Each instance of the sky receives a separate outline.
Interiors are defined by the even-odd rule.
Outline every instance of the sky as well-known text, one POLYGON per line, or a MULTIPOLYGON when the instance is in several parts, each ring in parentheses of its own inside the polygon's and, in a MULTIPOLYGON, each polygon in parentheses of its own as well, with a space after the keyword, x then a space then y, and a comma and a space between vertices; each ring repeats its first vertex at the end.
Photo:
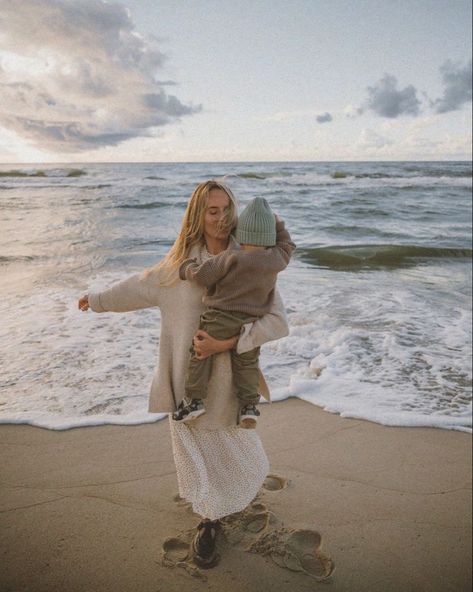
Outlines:
POLYGON ((472 143, 471 0, 124 0, 116 3, 103 0, 0 0, 0 163, 85 162, 316 161, 413 160, 471 160, 472 143))

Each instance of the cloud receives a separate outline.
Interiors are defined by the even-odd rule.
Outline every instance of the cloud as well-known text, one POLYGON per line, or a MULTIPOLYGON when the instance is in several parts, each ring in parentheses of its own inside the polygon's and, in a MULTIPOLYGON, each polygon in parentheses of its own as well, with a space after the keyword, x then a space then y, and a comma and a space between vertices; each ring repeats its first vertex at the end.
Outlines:
POLYGON ((373 111, 381 117, 394 118, 404 115, 417 116, 420 112, 420 102, 417 97, 417 91, 414 86, 410 85, 401 90, 397 90, 398 82, 394 75, 385 74, 384 77, 373 86, 369 86, 367 89, 369 96, 364 107, 373 111))
POLYGON ((334 119, 333 118, 331 114, 327 112, 324 113, 316 116, 316 121, 321 124, 325 123, 330 122, 334 119))
POLYGON ((463 104, 472 100, 472 60, 463 66, 448 59, 440 68, 444 89, 442 97, 437 99, 431 103, 436 113, 445 113, 460 109, 463 104))
POLYGON ((350 119, 354 119, 363 114, 363 108, 359 107, 354 107, 354 106, 350 104, 345 107, 344 112, 345 116, 350 119))
POLYGON ((378 150, 385 147, 393 144, 393 141, 390 139, 385 137, 370 129, 363 129, 360 134, 359 138, 357 142, 357 146, 362 149, 369 150, 378 150))
POLYGON ((153 38, 141 36, 135 29, 129 11, 121 4, 99 0, 23 0, 19 2, 0 0, 0 19, 9 25, 2 30, 0 41, 0 100, 2 104, 0 115, 0 125, 29 140, 40 148, 52 151, 74 152, 118 144, 130 138, 151 136, 154 128, 172 123, 184 116, 199 112, 202 106, 184 105, 176 96, 167 94, 163 87, 174 85, 173 81, 159 82, 155 77, 166 57, 159 51, 153 38))

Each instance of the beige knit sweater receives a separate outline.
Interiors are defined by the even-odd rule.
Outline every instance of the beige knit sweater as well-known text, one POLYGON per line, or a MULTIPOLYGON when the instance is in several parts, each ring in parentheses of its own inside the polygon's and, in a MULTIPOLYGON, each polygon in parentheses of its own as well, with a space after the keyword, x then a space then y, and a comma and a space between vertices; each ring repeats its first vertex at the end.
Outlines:
POLYGON ((228 249, 200 264, 190 259, 184 261, 179 269, 180 278, 196 282, 200 286, 207 288, 203 301, 207 307, 222 310, 239 312, 258 317, 262 316, 269 311, 273 300, 277 274, 287 266, 295 247, 282 219, 276 223, 276 245, 262 250, 256 250, 228 249))
MULTIPOLYGON (((173 412, 184 396, 184 382, 189 356, 189 350, 193 336, 199 325, 199 318, 205 307, 202 301, 204 290, 194 283, 179 280, 174 285, 167 287, 160 285, 156 273, 136 274, 102 292, 89 294, 89 305, 94 312, 126 312, 151 307, 159 307, 161 312, 161 328, 158 365, 152 382, 149 403, 149 412, 173 412)), ((212 429, 235 425, 238 412, 238 401, 234 391, 229 351, 215 356, 206 403, 207 413, 196 420, 200 427, 212 429)), ((277 291, 270 312, 251 325, 245 325, 236 350, 241 353, 262 345, 266 342, 284 337, 288 334, 288 326, 282 302, 277 291)), ((202 250, 196 247, 190 255, 198 261, 202 262, 202 250)), ((260 393, 269 395, 266 384, 262 377, 260 393)), ((234 249, 239 247, 232 238, 229 247, 234 249)))

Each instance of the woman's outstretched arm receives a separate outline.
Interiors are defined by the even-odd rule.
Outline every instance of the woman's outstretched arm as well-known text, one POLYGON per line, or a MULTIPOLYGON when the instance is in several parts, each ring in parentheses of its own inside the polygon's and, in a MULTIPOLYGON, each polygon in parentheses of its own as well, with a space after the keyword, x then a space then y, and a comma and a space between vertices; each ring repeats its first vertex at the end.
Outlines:
POLYGON ((160 299, 161 287, 155 273, 146 273, 136 274, 116 284, 110 288, 101 292, 94 293, 90 293, 79 300, 79 308, 86 311, 89 307, 95 312, 127 312, 157 306, 159 306, 160 299))

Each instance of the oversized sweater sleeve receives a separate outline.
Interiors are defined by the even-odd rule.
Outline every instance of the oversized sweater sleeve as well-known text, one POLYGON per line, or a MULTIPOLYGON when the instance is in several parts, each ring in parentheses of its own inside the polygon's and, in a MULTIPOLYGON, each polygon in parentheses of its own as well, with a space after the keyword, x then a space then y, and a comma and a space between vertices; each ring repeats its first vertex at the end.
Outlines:
POLYGON ((289 233, 285 227, 284 221, 279 219, 276 223, 276 246, 272 248, 275 249, 279 254, 282 260, 283 267, 286 267, 296 246, 291 237, 289 233))
POLYGON ((236 350, 238 354, 244 353, 262 345, 267 342, 283 338, 289 334, 289 328, 283 302, 281 297, 276 287, 273 302, 269 312, 254 322, 243 325, 241 333, 238 341, 236 350))
POLYGON ((95 312, 127 312, 157 306, 159 306, 161 292, 163 288, 159 284, 156 273, 152 272, 148 273, 145 272, 140 274, 136 274, 114 285, 110 288, 101 292, 95 293, 89 293, 89 306, 95 312))
POLYGON ((195 281, 199 286, 208 287, 214 285, 227 274, 236 261, 236 255, 231 251, 223 251, 223 252, 199 264, 193 260, 187 259, 181 265, 179 271, 180 278, 195 281))

